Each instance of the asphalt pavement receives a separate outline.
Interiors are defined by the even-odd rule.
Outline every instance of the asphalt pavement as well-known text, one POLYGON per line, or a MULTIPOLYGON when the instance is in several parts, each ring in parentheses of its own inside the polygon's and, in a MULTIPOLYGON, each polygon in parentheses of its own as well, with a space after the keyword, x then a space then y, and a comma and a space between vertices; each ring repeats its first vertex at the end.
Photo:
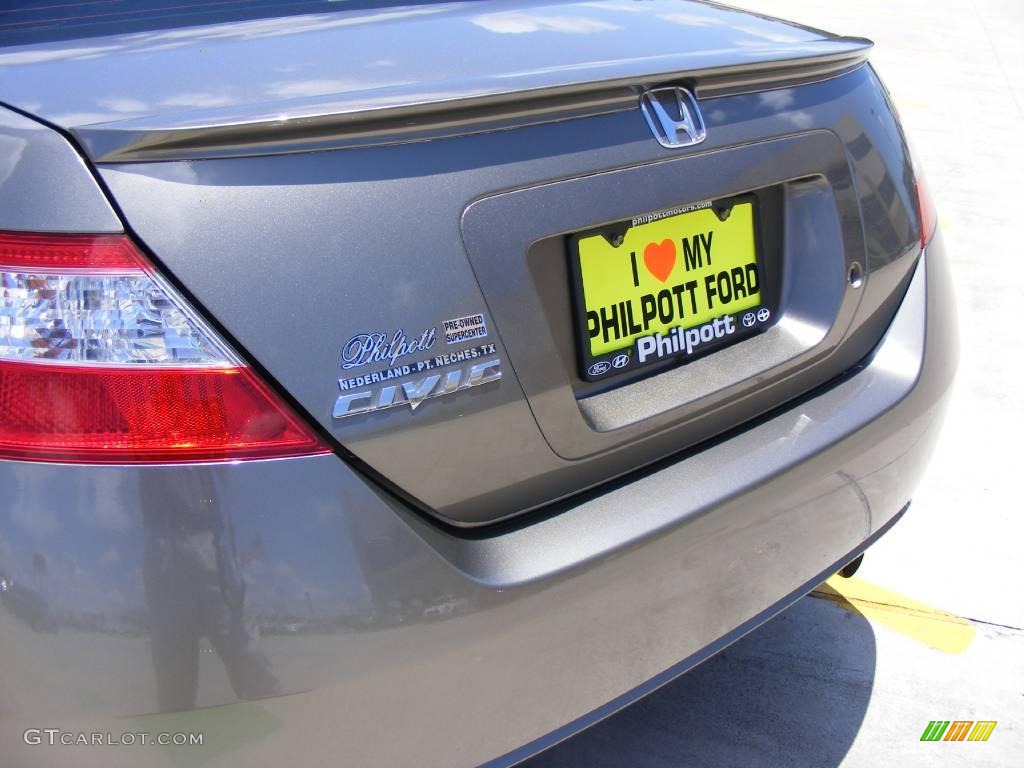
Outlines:
POLYGON ((756 766, 874 768, 878 766, 1018 766, 1024 764, 1024 596, 1021 592, 1021 550, 1024 543, 1024 507, 1018 494, 1022 473, 1024 264, 1018 229, 1024 210, 1024 5, 1018 0, 924 1, 741 0, 729 4, 838 33, 871 38, 876 44, 871 60, 891 91, 930 186, 953 265, 961 330, 961 367, 943 438, 907 516, 870 551, 854 580, 834 579, 714 658, 641 701, 528 763, 529 768, 625 766, 636 768, 756 766), (933 721, 996 721, 987 741, 920 741, 933 721))

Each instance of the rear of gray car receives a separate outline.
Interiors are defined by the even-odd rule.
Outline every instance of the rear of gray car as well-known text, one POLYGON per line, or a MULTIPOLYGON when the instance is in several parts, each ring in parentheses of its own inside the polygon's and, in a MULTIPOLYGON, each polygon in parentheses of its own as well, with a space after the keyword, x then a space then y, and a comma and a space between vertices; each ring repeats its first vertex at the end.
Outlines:
POLYGON ((904 514, 934 446, 956 365, 955 305, 936 217, 885 88, 867 61, 870 43, 690 0, 424 3, 144 3, 33 4, 0 13, 0 762, 5 766, 510 765, 595 722, 718 652, 857 557, 904 514))

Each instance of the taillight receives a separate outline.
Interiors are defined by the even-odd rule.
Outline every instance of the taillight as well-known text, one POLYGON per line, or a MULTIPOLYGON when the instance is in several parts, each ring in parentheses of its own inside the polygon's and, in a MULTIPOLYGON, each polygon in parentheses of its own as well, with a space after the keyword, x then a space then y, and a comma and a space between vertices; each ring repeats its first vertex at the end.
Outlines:
POLYGON ((125 235, 43 235, 0 232, 0 458, 77 463, 150 463, 226 461, 320 454, 330 450, 154 269, 125 235))
POLYGON ((920 241, 922 249, 926 247, 936 232, 937 226, 937 211, 924 176, 920 169, 920 163, 915 163, 915 184, 920 225, 920 241))

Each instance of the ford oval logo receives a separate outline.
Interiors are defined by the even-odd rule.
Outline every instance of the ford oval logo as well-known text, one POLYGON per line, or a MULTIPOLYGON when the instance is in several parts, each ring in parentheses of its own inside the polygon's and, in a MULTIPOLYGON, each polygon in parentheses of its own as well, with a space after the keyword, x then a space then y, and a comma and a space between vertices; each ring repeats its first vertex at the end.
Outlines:
POLYGON ((588 374, 591 376, 601 376, 608 372, 611 368, 611 364, 605 361, 600 361, 592 364, 588 369, 588 374))

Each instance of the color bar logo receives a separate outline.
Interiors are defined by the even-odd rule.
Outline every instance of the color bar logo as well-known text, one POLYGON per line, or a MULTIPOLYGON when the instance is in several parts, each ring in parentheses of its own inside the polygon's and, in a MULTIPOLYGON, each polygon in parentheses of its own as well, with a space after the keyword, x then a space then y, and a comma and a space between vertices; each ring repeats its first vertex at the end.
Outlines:
POLYGON ((997 725, 997 721, 930 721, 921 737, 920 741, 987 741, 997 725))

